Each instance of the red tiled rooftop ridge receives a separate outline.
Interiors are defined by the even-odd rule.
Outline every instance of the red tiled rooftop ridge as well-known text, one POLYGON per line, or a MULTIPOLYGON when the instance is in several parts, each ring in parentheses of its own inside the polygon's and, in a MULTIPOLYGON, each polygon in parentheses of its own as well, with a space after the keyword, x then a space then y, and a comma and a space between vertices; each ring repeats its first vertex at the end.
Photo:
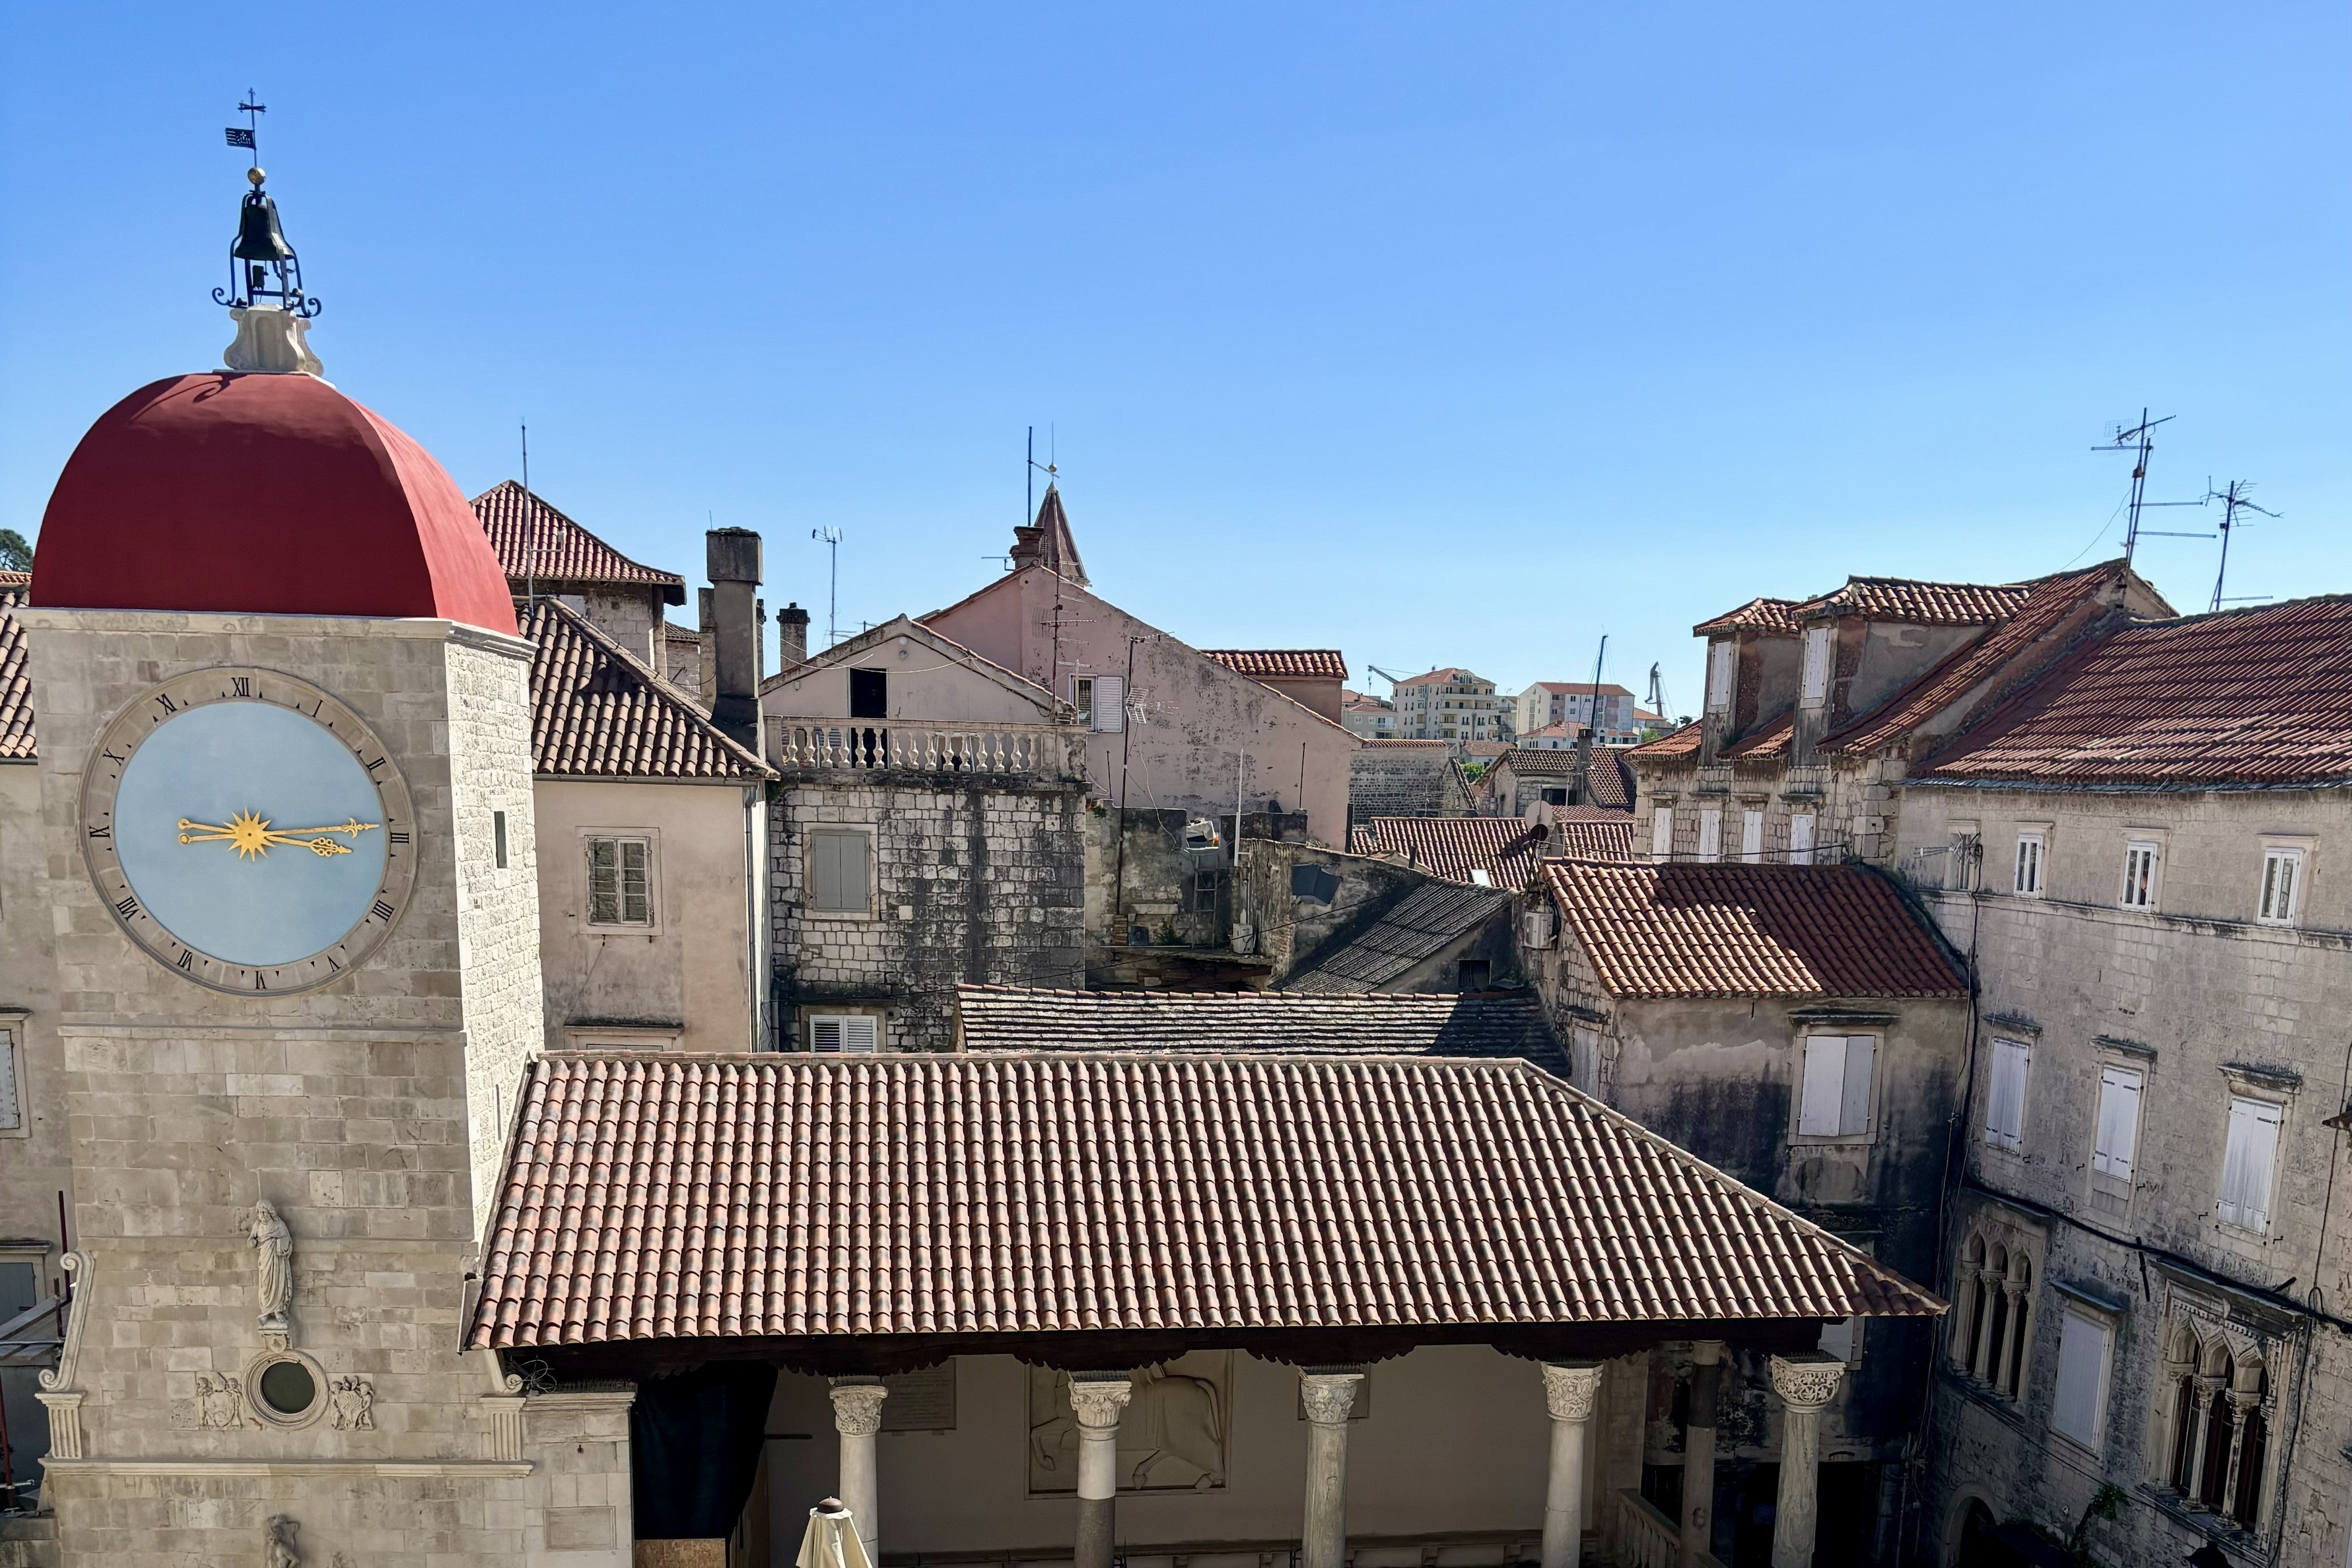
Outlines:
POLYGON ((685 603, 684 579, 630 560, 565 514, 512 480, 506 480, 474 498, 471 503, 511 584, 519 590, 533 578, 541 589, 570 584, 660 587, 668 604, 685 603))
POLYGON ((630 1341, 1118 1331, 1730 1322, 1934 1314, 1942 1303, 1857 1250, 1557 1080, 1517 1061, 985 1052, 845 1058, 777 1052, 724 1059, 621 1052, 550 1055, 529 1068, 466 1343, 502 1348, 630 1341))
POLYGON ((1940 625, 1990 624, 2009 618, 2021 608, 2032 585, 2025 582, 1998 585, 1929 581, 1893 577, 1849 577, 1845 584, 1834 591, 1796 604, 1790 616, 1800 622, 1826 616, 1861 615, 1875 620, 1940 625))
POLYGON ((1799 623, 1789 614, 1797 601, 1773 598, 1758 598, 1694 626, 1694 635, 1704 636, 1743 630, 1754 630, 1792 635, 1800 631, 1799 623))
POLYGON ((1493 886, 1513 889, 1526 887, 1544 842, 1542 836, 1518 818, 1374 816, 1357 824, 1349 834, 1351 853, 1402 857, 1416 869, 1446 881, 1471 884, 1475 870, 1488 872, 1493 886))
POLYGON ((1545 880, 1592 966, 1602 989, 1616 997, 1965 997, 1967 981, 1927 924, 1885 875, 1860 866, 1601 862, 1549 860, 1542 866, 1545 880))
POLYGON ((1348 671, 1344 657, 1338 649, 1294 649, 1224 650, 1202 649, 1201 653, 1254 679, 1346 679, 1348 671))
POLYGON ((772 776, 764 762, 714 727, 700 709, 576 613, 553 600, 532 601, 522 616, 522 635, 536 645, 530 675, 534 772, 547 776, 614 779, 755 779, 772 776))
POLYGON ((1656 739, 1630 748, 1628 755, 1632 758, 1646 760, 1676 761, 1696 757, 1701 748, 1702 721, 1694 720, 1656 739))
POLYGON ((2127 626, 2088 640, 2037 681, 1965 731, 1915 777, 1929 782, 2139 788, 2269 788, 2352 783, 2352 596, 2330 596, 2127 626))

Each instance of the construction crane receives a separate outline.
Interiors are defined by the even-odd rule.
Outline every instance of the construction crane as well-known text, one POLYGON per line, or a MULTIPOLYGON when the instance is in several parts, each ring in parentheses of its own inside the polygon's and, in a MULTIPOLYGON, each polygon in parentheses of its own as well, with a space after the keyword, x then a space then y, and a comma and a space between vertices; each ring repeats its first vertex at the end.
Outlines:
POLYGON ((1368 674, 1378 675, 1390 681, 1392 690, 1392 697, 1394 688, 1403 677, 1397 677, 1390 672, 1368 662, 1365 666, 1368 674))
POLYGON ((1650 671, 1646 701, 1652 712, 1659 716, 1662 721, 1671 724, 1674 716, 1667 706, 1662 680, 1662 666, 1654 662, 1650 671))

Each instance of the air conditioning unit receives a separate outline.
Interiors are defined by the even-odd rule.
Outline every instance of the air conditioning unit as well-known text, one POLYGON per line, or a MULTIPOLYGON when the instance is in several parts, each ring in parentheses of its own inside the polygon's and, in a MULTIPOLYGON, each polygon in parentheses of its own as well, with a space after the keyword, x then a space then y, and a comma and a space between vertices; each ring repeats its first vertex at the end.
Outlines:
POLYGON ((1192 818, 1186 823, 1183 838, 1183 847, 1188 852, 1203 853, 1222 848, 1222 838, 1217 821, 1208 818, 1192 818))
POLYGON ((1525 911, 1521 922, 1521 938, 1523 946, 1529 949, 1543 949, 1550 946, 1554 937, 1554 912, 1549 905, 1525 911))

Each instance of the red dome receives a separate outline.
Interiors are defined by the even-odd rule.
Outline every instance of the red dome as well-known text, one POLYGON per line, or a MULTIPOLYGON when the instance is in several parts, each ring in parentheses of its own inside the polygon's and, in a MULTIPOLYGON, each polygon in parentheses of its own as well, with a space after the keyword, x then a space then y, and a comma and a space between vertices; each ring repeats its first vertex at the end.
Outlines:
POLYGON ((517 630, 509 583, 470 506, 438 462, 400 430, 313 376, 217 372, 163 380, 131 394, 100 417, 78 445, 53 490, 37 544, 31 601, 57 607, 444 618, 511 634, 517 630))

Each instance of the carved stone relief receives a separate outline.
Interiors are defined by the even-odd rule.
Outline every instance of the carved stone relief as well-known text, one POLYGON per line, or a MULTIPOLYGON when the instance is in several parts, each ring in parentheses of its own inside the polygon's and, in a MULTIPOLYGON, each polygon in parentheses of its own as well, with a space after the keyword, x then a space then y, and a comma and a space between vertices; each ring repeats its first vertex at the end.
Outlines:
POLYGON ((299 1521, 288 1515, 272 1516, 266 1527, 266 1568, 301 1568, 301 1557, 297 1542, 299 1529, 299 1521))
POLYGON ((376 1429, 372 1409, 375 1392, 371 1381, 356 1375, 335 1379, 331 1385, 331 1425, 337 1430, 364 1431, 376 1429))
MULTIPOLYGON (((1225 1486, 1231 1422, 1232 1353, 1194 1352, 1163 1364, 1130 1373, 1131 1393, 1118 1419, 1118 1485, 1120 1491, 1207 1491, 1225 1486)), ((1073 1493, 1077 1486, 1080 1419, 1072 1406, 1068 1374, 1034 1366, 1029 1369, 1029 1490, 1034 1496, 1073 1493)))

